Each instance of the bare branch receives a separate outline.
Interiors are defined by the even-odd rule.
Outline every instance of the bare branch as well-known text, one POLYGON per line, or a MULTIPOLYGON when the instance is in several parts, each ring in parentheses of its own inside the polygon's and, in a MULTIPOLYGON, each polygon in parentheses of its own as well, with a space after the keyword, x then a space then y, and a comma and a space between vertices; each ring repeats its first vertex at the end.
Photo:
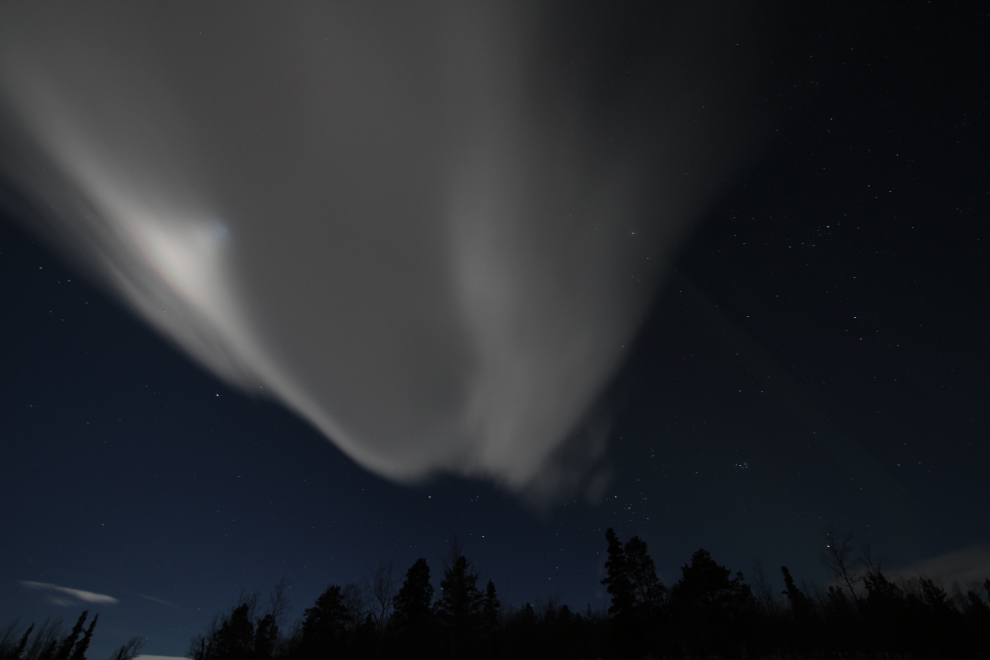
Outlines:
POLYGON ((281 628, 285 626, 291 607, 288 591, 289 587, 288 581, 283 577, 275 586, 269 596, 268 603, 265 612, 266 615, 271 615, 277 625, 281 628))
POLYGON ((775 615, 779 608, 777 596, 767 576, 759 559, 754 559, 753 563, 752 578, 752 582, 757 600, 763 608, 766 613, 770 615, 775 615))
POLYGON ((369 597, 371 611, 379 636, 383 635, 386 624, 393 608, 394 600, 401 582, 395 572, 393 563, 381 561, 377 568, 367 567, 361 577, 361 585, 364 592, 369 597))
POLYGON ((854 536, 850 531, 840 535, 833 525, 829 525, 825 532, 826 548, 820 553, 820 560, 829 572, 832 579, 844 585, 849 591, 851 598, 856 599, 854 583, 855 579, 852 574, 859 561, 858 559, 850 559, 855 549, 853 541, 854 536))

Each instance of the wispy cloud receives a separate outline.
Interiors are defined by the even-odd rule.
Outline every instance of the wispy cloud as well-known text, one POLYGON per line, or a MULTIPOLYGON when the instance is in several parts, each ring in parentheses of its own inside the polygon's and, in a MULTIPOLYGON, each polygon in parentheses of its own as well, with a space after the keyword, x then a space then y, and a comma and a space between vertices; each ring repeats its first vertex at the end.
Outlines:
MULTIPOLYGON (((179 606, 175 604, 168 601, 151 596, 143 594, 136 594, 136 593, 132 595, 174 608, 178 608, 179 606)), ((139 656, 142 657, 153 657, 151 656, 139 656)))
POLYGON ((973 581, 981 581, 990 578, 990 546, 982 545, 975 545, 920 561, 904 568, 891 572, 895 575, 905 577, 924 576, 940 580, 947 585, 957 582, 964 586, 973 581))
POLYGON ((48 592, 49 598, 52 603, 63 606, 75 605, 74 601, 63 597, 68 596, 75 600, 93 604, 117 604, 119 600, 111 596, 94 592, 70 588, 48 583, 44 583, 29 581, 21 581, 20 584, 25 587, 48 592))

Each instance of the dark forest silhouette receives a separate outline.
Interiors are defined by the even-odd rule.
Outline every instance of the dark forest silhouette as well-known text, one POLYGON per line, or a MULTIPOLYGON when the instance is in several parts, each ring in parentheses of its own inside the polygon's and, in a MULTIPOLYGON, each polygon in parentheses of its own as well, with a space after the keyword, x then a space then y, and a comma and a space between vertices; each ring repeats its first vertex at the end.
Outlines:
POLYGON ((435 594, 427 559, 418 559, 399 580, 388 563, 367 571, 358 584, 330 585, 294 626, 286 629, 286 586, 281 583, 264 604, 258 595, 239 598, 227 613, 216 616, 206 631, 192 640, 189 655, 195 660, 310 660, 338 658, 467 659, 691 658, 828 657, 990 658, 990 578, 979 588, 951 595, 927 577, 891 582, 867 545, 856 551, 850 535, 840 536, 829 528, 822 560, 832 579, 832 586, 799 588, 787 567, 781 567, 785 591, 775 593, 758 563, 751 585, 700 549, 682 566, 680 579, 669 587, 660 581, 645 541, 635 536, 623 543, 611 528, 606 533, 608 555, 603 582, 612 600, 607 611, 574 611, 553 598, 518 608, 503 607, 492 579, 483 586, 457 543, 442 564, 439 594, 435 594))
MULTIPOLYGON (((259 594, 239 596, 227 612, 217 614, 204 632, 192 638, 188 654, 194 660, 468 659, 701 658, 990 658, 990 578, 977 588, 949 593, 926 576, 892 582, 868 545, 855 548, 851 534, 839 535, 830 527, 821 559, 831 577, 830 587, 799 587, 787 567, 780 568, 785 590, 776 592, 757 562, 751 582, 716 562, 706 550, 699 548, 681 568, 680 579, 668 587, 658 577, 646 543, 636 536, 623 543, 611 527, 604 536, 608 546, 603 583, 611 599, 607 611, 576 611, 552 598, 515 608, 502 605, 493 579, 483 585, 456 540, 442 563, 438 594, 434 591, 430 565, 421 557, 400 577, 389 562, 367 569, 358 583, 329 585, 296 623, 289 625, 288 587, 283 580, 264 601, 259 594)), ((0 660, 84 660, 99 615, 86 624, 88 612, 84 612, 70 631, 63 631, 61 620, 47 621, 39 628, 12 623, 0 632, 0 660)), ((141 638, 134 638, 112 654, 109 660, 132 660, 141 648, 141 638)))
MULTIPOLYGON (((95 614, 87 627, 86 622, 89 612, 84 610, 71 630, 63 631, 62 619, 49 619, 39 627, 32 623, 24 628, 16 621, 6 626, 0 633, 0 660, 86 660, 86 655, 99 615, 95 614)), ((132 660, 140 652, 144 641, 138 637, 134 637, 110 655, 109 660, 132 660)))

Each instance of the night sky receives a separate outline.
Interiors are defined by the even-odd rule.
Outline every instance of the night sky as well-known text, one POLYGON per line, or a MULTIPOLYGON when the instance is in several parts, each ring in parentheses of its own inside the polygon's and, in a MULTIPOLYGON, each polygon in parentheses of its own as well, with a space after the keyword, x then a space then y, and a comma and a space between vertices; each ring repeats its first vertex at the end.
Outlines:
MULTIPOLYGON (((101 657, 133 635, 146 636, 145 654, 185 656, 189 640, 242 591, 266 591, 284 577, 290 582, 295 618, 332 582, 350 583, 369 565, 391 560, 402 573, 420 556, 429 559, 435 579, 455 535, 484 580, 494 579, 504 600, 515 605, 555 596, 576 609, 607 607, 602 577, 606 527, 644 538, 668 586, 693 551, 703 546, 719 562, 749 575, 758 558, 778 585, 780 564, 810 583, 828 580, 818 558, 827 524, 852 532, 898 569, 969 549, 990 573, 990 494, 988 488, 990 401, 987 290, 989 113, 985 46, 989 13, 973 4, 911 4, 829 17, 780 13, 775 53, 783 72, 760 89, 769 127, 706 198, 634 324, 634 338, 571 433, 570 447, 607 437, 607 449, 581 469, 576 484, 536 496, 495 476, 467 477, 457 468, 414 483, 395 482, 368 470, 331 443, 317 427, 281 405, 223 381, 141 319, 132 305, 36 231, 42 198, 24 193, 6 165, 0 241, 0 621, 75 617, 86 607, 101 613, 90 657, 101 657), (44 583, 113 596, 117 604, 89 604, 24 582, 44 583)), ((625 80, 621 68, 599 75, 600 99, 625 80)), ((647 43, 651 38, 619 17, 614 24, 647 43)), ((649 62, 630 60, 635 74, 648 79, 649 62)), ((703 92, 717 97, 721 82, 703 92)))

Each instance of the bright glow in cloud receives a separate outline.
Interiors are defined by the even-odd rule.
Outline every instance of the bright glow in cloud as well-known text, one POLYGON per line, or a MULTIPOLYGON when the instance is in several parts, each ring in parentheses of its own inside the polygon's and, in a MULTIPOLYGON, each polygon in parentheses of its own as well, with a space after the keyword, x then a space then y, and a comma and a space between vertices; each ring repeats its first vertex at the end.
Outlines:
MULTIPOLYGON (((79 601, 94 604, 106 604, 110 605, 117 604, 119 600, 111 596, 88 591, 70 588, 52 584, 28 581, 21 581, 20 584, 28 588, 42 590, 50 593, 66 595, 79 601)), ((74 604, 73 602, 56 596, 50 596, 53 603, 65 606, 74 604)))
POLYGON ((392 479, 415 480, 437 471, 490 477, 514 489, 546 492, 575 481, 603 446, 600 433, 580 460, 560 460, 560 449, 623 359, 679 240, 751 144, 754 120, 744 100, 759 93, 743 50, 734 42, 718 95, 704 87, 692 64, 704 55, 708 70, 732 15, 682 14, 665 22, 630 20, 616 38, 603 36, 610 13, 558 20, 549 6, 495 2, 416 5, 323 4, 278 6, 153 3, 90 3, 60 6, 58 13, 28 2, 0 9, 0 85, 5 175, 35 204, 57 236, 154 326, 215 372, 246 389, 274 397, 307 418, 361 465, 392 479), (633 77, 614 56, 639 38, 648 46, 633 77), (701 23, 706 27, 687 42, 676 35, 701 23), (631 93, 605 91, 625 82, 631 93))

